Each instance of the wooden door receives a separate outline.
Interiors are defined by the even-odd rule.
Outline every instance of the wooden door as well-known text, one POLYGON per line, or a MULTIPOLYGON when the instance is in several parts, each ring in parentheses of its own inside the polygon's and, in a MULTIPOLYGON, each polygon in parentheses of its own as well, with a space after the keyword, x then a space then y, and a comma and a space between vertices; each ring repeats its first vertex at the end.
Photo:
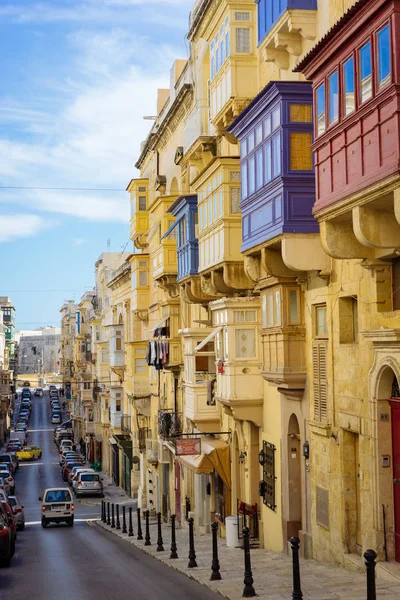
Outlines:
POLYGON ((179 524, 181 523, 181 484, 180 463, 177 461, 175 461, 175 509, 176 519, 179 524))
POLYGON ((359 435, 355 435, 355 468, 356 506, 356 540, 357 546, 362 547, 361 524, 361 498, 360 487, 361 479, 360 468, 359 439, 359 435))
POLYGON ((395 557, 397 562, 400 562, 400 403, 396 403, 398 406, 393 403, 392 406, 392 434, 393 456, 393 463, 394 509, 395 546, 395 557))

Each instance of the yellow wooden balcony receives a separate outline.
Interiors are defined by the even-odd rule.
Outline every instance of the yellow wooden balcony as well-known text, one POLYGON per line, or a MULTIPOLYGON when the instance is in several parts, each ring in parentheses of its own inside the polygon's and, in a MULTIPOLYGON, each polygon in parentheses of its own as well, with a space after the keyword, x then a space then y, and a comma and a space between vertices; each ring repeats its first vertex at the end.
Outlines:
POLYGON ((163 241, 153 253, 152 256, 152 271, 153 279, 157 279, 169 275, 177 275, 177 263, 176 244, 171 242, 163 241))
POLYGON ((149 201, 148 196, 148 179, 142 179, 132 179, 126 190, 130 193, 131 216, 130 223, 130 237, 137 248, 144 248, 147 243, 147 235, 149 228, 149 222, 148 205, 149 201))
POLYGON ((218 431, 220 421, 219 408, 215 400, 210 398, 209 383, 207 382, 196 384, 185 384, 184 391, 185 406, 184 413, 187 419, 191 420, 200 431, 218 431))
POLYGON ((138 254, 132 256, 130 260, 132 273, 132 284, 131 307, 131 311, 138 311, 137 315, 139 319, 144 317, 143 311, 147 311, 149 304, 149 270, 150 258, 148 254, 138 254))

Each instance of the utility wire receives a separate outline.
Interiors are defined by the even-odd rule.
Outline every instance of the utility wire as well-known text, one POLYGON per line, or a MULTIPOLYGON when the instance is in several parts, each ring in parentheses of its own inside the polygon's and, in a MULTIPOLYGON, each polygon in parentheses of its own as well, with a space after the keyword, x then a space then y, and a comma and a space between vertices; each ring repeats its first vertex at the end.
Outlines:
POLYGON ((60 191, 82 191, 105 192, 126 192, 126 190, 114 188, 84 188, 62 187, 45 187, 23 186, 0 186, 0 189, 9 190, 9 189, 22 190, 60 191))

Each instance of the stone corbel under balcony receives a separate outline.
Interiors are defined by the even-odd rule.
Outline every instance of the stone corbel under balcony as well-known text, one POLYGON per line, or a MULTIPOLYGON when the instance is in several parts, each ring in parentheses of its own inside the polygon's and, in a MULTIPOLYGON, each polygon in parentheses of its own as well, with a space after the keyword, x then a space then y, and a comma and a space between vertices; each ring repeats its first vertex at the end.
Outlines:
POLYGON ((318 271, 321 277, 329 277, 331 272, 331 259, 326 253, 322 247, 319 234, 295 234, 291 235, 285 234, 281 243, 281 249, 283 262, 286 266, 294 271, 302 272, 309 271, 318 271))
POLYGON ((353 223, 353 228, 355 236, 360 243, 367 248, 387 249, 400 248, 400 200, 399 193, 397 190, 394 197, 398 199, 394 207, 395 211, 384 212, 378 208, 374 208, 369 206, 358 206, 352 209, 353 223))
POLYGON ((158 191, 162 194, 166 194, 166 190, 167 180, 165 175, 157 175, 155 181, 155 187, 156 191, 158 191))
POLYGON ((205 293, 202 288, 201 284, 201 280, 200 276, 191 276, 191 278, 185 281, 180 284, 183 296, 188 303, 202 304, 203 303, 207 304, 209 302, 217 298, 216 296, 210 295, 205 293))
POLYGON ((204 292, 213 296, 217 296, 235 293, 239 293, 253 288, 253 284, 245 272, 243 262, 236 262, 234 263, 224 263, 221 268, 212 271, 208 274, 209 280, 208 279, 207 274, 203 275, 201 285, 204 292))
POLYGON ((148 232, 141 234, 135 234, 132 239, 133 242, 136 248, 145 251, 148 249, 148 232))
POLYGON ((136 318, 143 322, 148 322, 149 318, 148 310, 146 309, 142 310, 134 310, 133 313, 136 318))
POLYGON ((317 11, 309 10, 286 10, 272 28, 262 43, 262 55, 265 62, 275 62, 280 69, 288 70, 290 64, 289 57, 294 56, 298 57, 304 53, 303 44, 304 40, 308 40, 312 41, 316 39, 317 31, 317 11))
POLYGON ((214 118, 213 123, 215 127, 216 136, 218 137, 225 136, 230 143, 237 144, 237 140, 227 129, 236 118, 247 106, 252 100, 252 98, 245 98, 237 99, 231 98, 214 118))
POLYGON ((289 373, 278 373, 274 371, 263 371, 262 374, 263 378, 271 384, 277 386, 279 392, 284 395, 289 399, 302 400, 305 388, 307 376, 305 372, 289 373))
POLYGON ((176 280, 176 275, 172 274, 164 274, 157 278, 157 285, 166 292, 167 292, 170 298, 177 298, 179 295, 179 286, 176 280))
POLYGON ((186 160, 188 165, 197 169, 198 173, 201 173, 212 161, 216 157, 217 153, 216 138, 212 136, 198 138, 189 151, 186 156, 186 160))

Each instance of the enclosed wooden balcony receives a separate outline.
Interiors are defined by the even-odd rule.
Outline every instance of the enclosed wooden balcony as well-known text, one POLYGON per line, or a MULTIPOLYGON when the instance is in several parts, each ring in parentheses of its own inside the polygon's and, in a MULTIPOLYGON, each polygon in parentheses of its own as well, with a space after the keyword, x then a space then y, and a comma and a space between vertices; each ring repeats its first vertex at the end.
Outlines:
POLYGON ((149 229, 148 198, 148 179, 133 179, 127 187, 127 190, 130 194, 131 215, 130 224, 130 238, 137 248, 142 249, 147 246, 147 234, 149 229))

